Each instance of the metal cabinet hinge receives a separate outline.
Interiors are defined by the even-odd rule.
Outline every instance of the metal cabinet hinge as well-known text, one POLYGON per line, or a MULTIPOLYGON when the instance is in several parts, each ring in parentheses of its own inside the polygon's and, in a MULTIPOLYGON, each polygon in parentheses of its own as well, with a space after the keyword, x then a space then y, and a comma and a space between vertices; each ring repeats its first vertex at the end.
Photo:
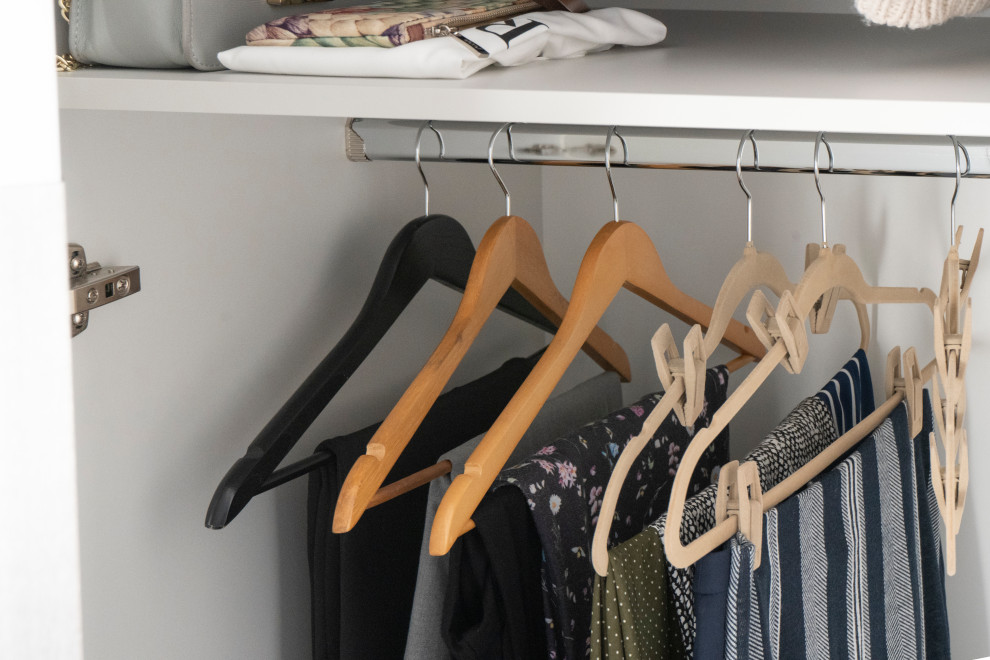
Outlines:
POLYGON ((140 291, 140 271, 138 266, 112 267, 103 267, 97 262, 87 262, 84 248, 81 245, 70 243, 68 249, 70 296, 70 319, 73 337, 77 335, 87 328, 90 310, 110 303, 140 291))

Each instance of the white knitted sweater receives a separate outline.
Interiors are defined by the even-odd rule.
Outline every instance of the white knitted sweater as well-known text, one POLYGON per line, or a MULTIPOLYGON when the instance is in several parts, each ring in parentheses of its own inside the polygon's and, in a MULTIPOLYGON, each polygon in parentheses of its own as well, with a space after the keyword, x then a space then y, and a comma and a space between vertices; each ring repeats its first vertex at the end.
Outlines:
POLYGON ((913 29, 929 27, 943 23, 952 18, 971 15, 990 8, 990 0, 855 0, 855 8, 870 21, 875 23, 897 27, 905 27, 913 29))

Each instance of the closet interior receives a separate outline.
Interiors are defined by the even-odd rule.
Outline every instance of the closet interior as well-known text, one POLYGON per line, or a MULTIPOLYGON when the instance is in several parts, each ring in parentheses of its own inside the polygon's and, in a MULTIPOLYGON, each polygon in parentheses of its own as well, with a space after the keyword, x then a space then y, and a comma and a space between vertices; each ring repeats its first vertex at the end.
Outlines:
MULTIPOLYGON (((931 429, 935 518, 917 508, 913 524, 938 528, 954 656, 990 655, 986 529, 978 512, 990 502, 976 475, 987 454, 976 438, 986 381, 980 327, 990 297, 976 273, 990 191, 990 98, 981 18, 912 34, 866 26, 850 15, 668 10, 658 14, 671 30, 666 45, 480 74, 465 81, 337 79, 92 68, 59 75, 69 236, 110 262, 141 264, 141 295, 101 311, 99 323, 74 340, 85 643, 91 657, 118 657, 128 647, 145 657, 312 657, 311 644, 334 644, 354 631, 314 631, 310 580, 315 543, 341 543, 357 529, 382 542, 364 570, 325 590, 343 599, 417 563, 389 547, 388 508, 439 477, 450 482, 432 521, 417 520, 430 555, 444 555, 464 540, 491 485, 511 483, 511 456, 548 400, 609 373, 620 400, 589 423, 654 394, 652 411, 608 461, 614 482, 594 495, 597 517, 582 549, 590 578, 621 570, 607 549, 623 533, 621 483, 640 478, 640 454, 664 419, 690 429, 648 529, 666 545, 671 585, 683 578, 676 571, 729 542, 736 565, 771 568, 778 559, 758 552, 766 532, 783 548, 787 505, 816 475, 826 491, 829 470, 903 403, 911 437, 931 429), (824 457, 768 484, 760 440, 843 367, 856 347, 873 385, 850 396, 877 406, 842 419, 824 457), (484 436, 455 477, 440 448, 420 466, 408 454, 439 424, 426 413, 449 393, 464 397, 493 373, 503 380, 463 432, 484 436), (686 542, 685 503, 709 484, 714 536, 686 542), (89 382, 94 378, 121 383, 111 416, 89 382), (338 456, 313 452, 330 438, 348 442, 338 456), (715 387, 723 407, 705 405, 715 387)), ((359 595, 361 615, 384 626, 408 613, 396 602, 359 595)), ((733 588, 757 591, 756 578, 741 577, 733 588)))

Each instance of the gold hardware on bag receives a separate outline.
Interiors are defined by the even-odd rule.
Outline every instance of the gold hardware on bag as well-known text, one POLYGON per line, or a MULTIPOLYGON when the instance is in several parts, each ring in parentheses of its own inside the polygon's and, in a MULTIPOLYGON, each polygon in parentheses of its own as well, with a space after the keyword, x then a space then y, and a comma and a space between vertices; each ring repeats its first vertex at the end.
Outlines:
MULTIPOLYGON (((73 71, 79 68, 80 64, 71 54, 56 54, 56 68, 58 72, 64 72, 73 71)), ((58 5, 60 9, 60 15, 67 24, 70 20, 71 2, 72 0, 58 0, 58 5)))
POLYGON ((461 30, 476 27, 481 27, 488 24, 508 19, 521 14, 540 10, 541 6, 538 2, 533 1, 473 14, 451 18, 442 24, 426 28, 425 32, 428 37, 441 37, 455 35, 461 30))
POLYGON ((82 64, 75 59, 71 54, 66 54, 64 55, 56 55, 56 67, 58 72, 69 72, 77 70, 82 64))
MULTIPOLYGON (((69 72, 74 71, 84 65, 77 60, 69 53, 56 55, 56 70, 59 72, 69 72)), ((60 14, 67 24, 70 22, 70 16, 72 0, 58 0, 58 5, 60 9, 60 14)))

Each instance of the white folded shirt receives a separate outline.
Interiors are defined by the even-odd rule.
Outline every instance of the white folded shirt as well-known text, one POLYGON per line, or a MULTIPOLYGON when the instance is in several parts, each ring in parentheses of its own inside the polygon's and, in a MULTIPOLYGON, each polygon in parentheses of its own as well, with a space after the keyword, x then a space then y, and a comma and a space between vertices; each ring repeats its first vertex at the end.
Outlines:
POLYGON ((666 28, 663 23, 642 13, 622 8, 605 8, 582 13, 556 11, 525 14, 506 21, 479 28, 464 29, 456 36, 441 37, 419 41, 392 48, 358 47, 294 47, 242 46, 219 53, 220 62, 231 70, 260 73, 329 76, 463 79, 490 65, 517 66, 541 59, 573 58, 608 49, 615 45, 640 46, 656 44, 666 37, 666 28))

